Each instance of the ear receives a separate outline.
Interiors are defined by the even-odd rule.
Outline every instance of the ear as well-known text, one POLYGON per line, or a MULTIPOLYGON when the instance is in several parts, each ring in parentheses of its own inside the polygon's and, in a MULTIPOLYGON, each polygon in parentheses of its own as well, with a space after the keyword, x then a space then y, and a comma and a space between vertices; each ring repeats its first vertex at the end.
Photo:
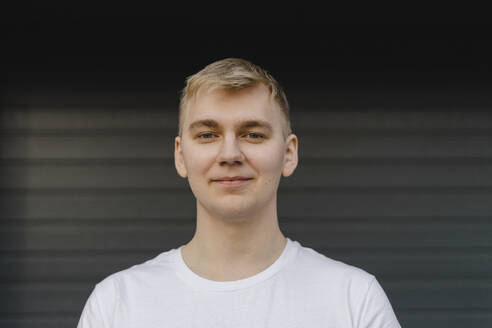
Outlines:
POLYGON ((291 133, 287 138, 285 152, 284 162, 282 170, 282 175, 285 177, 291 176, 296 168, 298 163, 298 140, 297 136, 291 133))
POLYGON ((178 174, 183 178, 187 178, 187 170, 184 161, 183 153, 180 136, 175 137, 175 150, 174 154, 175 166, 178 174))

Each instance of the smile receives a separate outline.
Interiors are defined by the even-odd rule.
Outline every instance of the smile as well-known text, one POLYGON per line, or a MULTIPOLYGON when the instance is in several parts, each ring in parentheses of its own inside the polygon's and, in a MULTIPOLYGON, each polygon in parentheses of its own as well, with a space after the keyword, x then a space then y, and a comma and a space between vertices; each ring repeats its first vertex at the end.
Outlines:
POLYGON ((247 178, 239 178, 237 179, 216 180, 211 181, 219 184, 223 186, 230 187, 234 187, 243 185, 248 183, 248 182, 253 179, 247 178))

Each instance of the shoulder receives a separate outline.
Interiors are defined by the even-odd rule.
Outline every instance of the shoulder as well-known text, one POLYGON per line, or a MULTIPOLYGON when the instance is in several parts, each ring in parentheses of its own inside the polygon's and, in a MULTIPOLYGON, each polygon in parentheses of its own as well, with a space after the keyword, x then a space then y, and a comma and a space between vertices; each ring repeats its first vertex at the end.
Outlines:
POLYGON ((303 289, 309 288, 310 295, 321 300, 328 300, 328 303, 336 307, 346 303, 347 307, 346 310, 348 314, 359 326, 382 327, 400 327, 394 313, 391 305, 384 291, 374 275, 362 269, 338 260, 332 259, 310 248, 304 247, 299 247, 295 263, 291 268, 297 277, 305 282, 310 282, 303 284, 303 289), (374 325, 370 325, 371 321, 374 325))
POLYGON ((363 269, 329 257, 309 247, 304 247, 299 244, 297 247, 297 254, 293 263, 289 267, 288 271, 293 283, 297 282, 306 288, 309 288, 312 293, 323 295, 331 295, 338 298, 355 299, 364 298, 374 281, 376 277, 363 269))
POLYGON ((121 303, 129 300, 137 298, 141 295, 157 289, 155 285, 160 284, 172 285, 174 283, 173 278, 173 261, 174 249, 169 251, 162 253, 156 257, 145 262, 114 273, 108 276, 96 284, 91 293, 87 301, 82 314, 79 320, 78 328, 95 327, 113 327, 115 310, 119 308, 121 303))
POLYGON ((368 287, 376 277, 363 269, 346 263, 342 261, 333 259, 311 248, 300 246, 298 250, 298 254, 296 260, 296 266, 303 271, 303 274, 312 278, 326 279, 328 277, 332 280, 340 282, 341 280, 346 281, 357 282, 364 284, 368 287))
POLYGON ((103 297, 106 299, 113 296, 119 297, 119 293, 132 290, 132 289, 151 285, 157 282, 165 282, 167 278, 171 279, 174 275, 173 267, 174 263, 174 255, 175 249, 172 249, 142 263, 137 264, 111 274, 96 284, 95 291, 99 297, 103 297))

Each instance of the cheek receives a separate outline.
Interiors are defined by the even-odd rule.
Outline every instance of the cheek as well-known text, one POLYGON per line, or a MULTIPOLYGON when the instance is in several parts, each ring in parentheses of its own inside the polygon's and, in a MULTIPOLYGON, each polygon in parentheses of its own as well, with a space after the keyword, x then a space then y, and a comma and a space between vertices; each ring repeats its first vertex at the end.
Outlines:
POLYGON ((283 154, 282 149, 277 148, 273 149, 270 148, 260 152, 256 157, 257 169, 262 172, 268 175, 269 179, 275 179, 276 176, 281 174, 281 171, 283 163, 283 154))
POLYGON ((190 149, 184 153, 184 158, 185 164, 190 174, 197 173, 203 173, 213 164, 214 160, 214 151, 211 149, 196 148, 194 149, 190 149))

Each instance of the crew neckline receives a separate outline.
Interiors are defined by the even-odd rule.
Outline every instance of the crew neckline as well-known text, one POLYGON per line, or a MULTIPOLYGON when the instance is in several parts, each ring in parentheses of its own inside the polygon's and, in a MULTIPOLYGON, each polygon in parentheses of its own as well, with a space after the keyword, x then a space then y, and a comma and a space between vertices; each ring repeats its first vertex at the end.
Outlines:
POLYGON ((207 279, 200 276, 191 270, 186 264, 182 255, 182 248, 186 245, 183 245, 176 249, 174 249, 171 255, 174 259, 175 267, 176 272, 179 278, 192 287, 200 290, 217 291, 228 291, 242 289, 250 287, 268 279, 281 270, 281 268, 295 256, 300 245, 297 241, 293 241, 286 237, 287 242, 281 254, 277 259, 277 260, 264 270, 250 277, 233 281, 216 281, 207 279))

